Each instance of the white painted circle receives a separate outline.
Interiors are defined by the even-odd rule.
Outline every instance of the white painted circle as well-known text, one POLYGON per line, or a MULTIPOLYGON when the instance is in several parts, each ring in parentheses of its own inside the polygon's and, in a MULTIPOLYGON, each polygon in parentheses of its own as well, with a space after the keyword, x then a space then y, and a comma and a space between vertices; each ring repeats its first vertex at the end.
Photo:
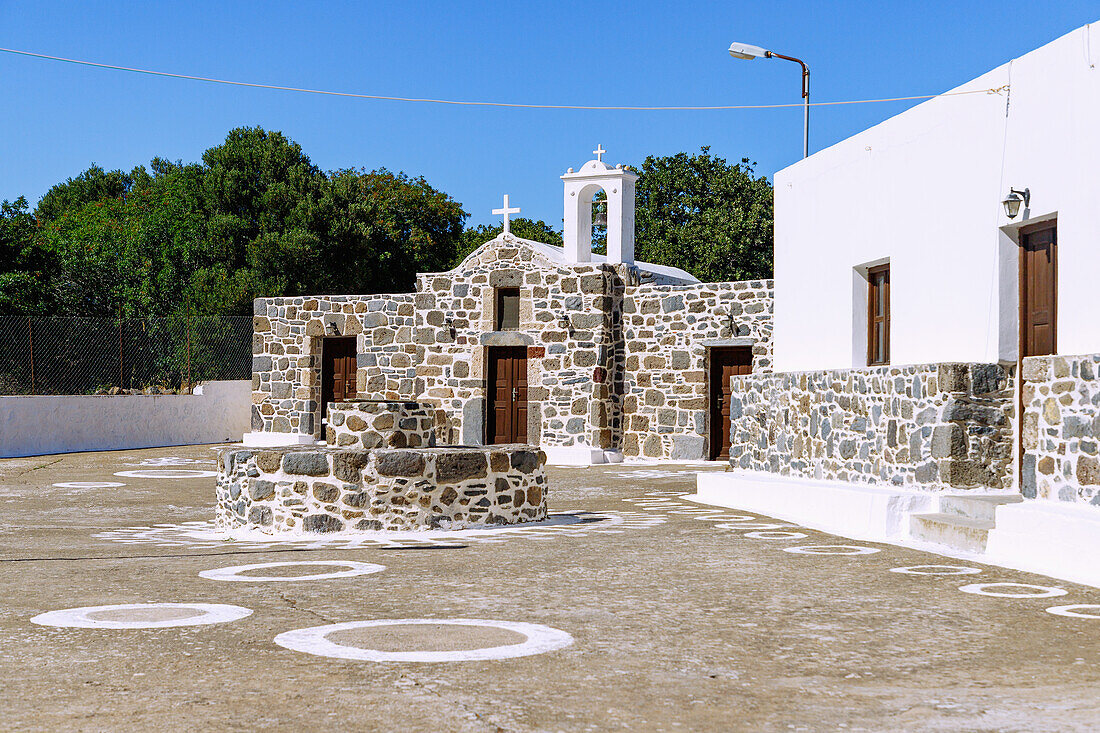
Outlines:
POLYGON ((694 519, 701 521, 728 522, 756 521, 757 517, 746 515, 734 515, 718 514, 720 515, 708 516, 698 516, 694 519))
POLYGON ((988 596, 1014 598, 1045 598, 1066 595, 1068 591, 1059 587, 1050 587, 1019 583, 1003 582, 995 583, 971 584, 960 587, 960 591, 971 594, 988 596), (994 591, 989 588, 1019 588, 1030 589, 1036 592, 1027 592, 1019 593, 994 591))
POLYGON ((797 539, 806 538, 807 534, 791 531, 753 531, 745 533, 745 537, 757 539, 771 540, 780 539, 797 539))
POLYGON ((102 488, 121 487, 126 485, 125 483, 100 481, 93 481, 91 482, 68 482, 56 483, 51 486, 61 488, 88 489, 97 488, 102 488))
POLYGON ((205 578, 224 581, 253 582, 303 581, 352 577, 380 572, 386 568, 382 565, 353 561, 334 561, 319 560, 315 561, 292 561, 261 563, 226 567, 201 571, 198 576, 205 578), (276 576, 244 575, 240 574, 253 570, 290 566, 339 566, 347 569, 309 575, 289 576, 276 576))
POLYGON ((1047 612, 1055 615, 1078 618, 1096 619, 1100 619, 1100 605, 1096 604, 1074 604, 1068 605, 1051 607, 1046 609, 1047 612), (1078 611, 1081 609, 1090 609, 1096 613, 1082 613, 1078 611))
POLYGON ((31 622, 39 625, 63 627, 114 629, 145 629, 213 624, 238 620, 252 614, 252 609, 232 605, 199 603, 137 603, 73 608, 48 612, 32 617, 31 622), (139 620, 131 621, 93 618, 94 614, 115 611, 144 611, 158 609, 177 609, 194 611, 196 615, 160 620, 139 620))
POLYGON ((717 523, 712 526, 720 529, 743 530, 747 529, 760 530, 782 529, 790 527, 792 525, 779 523, 763 523, 747 524, 725 523, 717 523))
POLYGON ((172 479, 212 477, 217 476, 217 472, 204 470, 190 469, 147 469, 141 470, 122 471, 114 473, 115 476, 137 478, 161 478, 172 479))
POLYGON ((274 643, 285 648, 319 656, 366 661, 428 662, 478 661, 512 658, 549 652, 571 645, 574 639, 568 633, 542 625, 529 623, 475 619, 382 619, 350 622, 305 628, 282 633, 275 637, 274 643), (378 650, 345 645, 329 641, 326 637, 331 633, 342 630, 391 625, 439 625, 476 626, 501 629, 516 632, 528 638, 522 643, 475 649, 444 651, 407 651, 399 652, 378 650))
POLYGON ((890 572, 915 575, 966 575, 979 574, 983 570, 976 568, 963 566, 943 565, 936 565, 924 565, 890 568, 890 572))
POLYGON ((862 546, 838 545, 811 545, 809 546, 803 546, 787 548, 783 548, 784 552, 799 554, 822 555, 866 555, 880 552, 879 548, 874 548, 862 546))

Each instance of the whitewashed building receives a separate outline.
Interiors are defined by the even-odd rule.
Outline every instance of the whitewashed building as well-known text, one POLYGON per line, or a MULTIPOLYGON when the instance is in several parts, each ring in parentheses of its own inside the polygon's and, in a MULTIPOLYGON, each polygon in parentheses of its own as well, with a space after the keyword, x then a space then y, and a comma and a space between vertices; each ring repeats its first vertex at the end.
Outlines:
POLYGON ((991 560, 1100 583, 1100 463, 1100 316, 1100 31, 1100 23, 1077 30, 775 174, 775 239, 774 374, 735 378, 733 391, 745 397, 733 410, 731 459, 735 473, 701 478, 701 492, 710 498, 864 538, 933 541, 987 554, 991 560))

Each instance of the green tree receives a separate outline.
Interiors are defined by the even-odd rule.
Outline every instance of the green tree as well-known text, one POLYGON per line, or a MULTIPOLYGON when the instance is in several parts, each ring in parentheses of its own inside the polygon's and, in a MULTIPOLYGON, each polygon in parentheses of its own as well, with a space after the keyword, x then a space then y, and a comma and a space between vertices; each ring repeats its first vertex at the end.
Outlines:
MULTIPOLYGON (((533 220, 520 217, 510 220, 510 232, 517 237, 557 246, 563 246, 563 236, 561 232, 542 220, 533 220)), ((480 246, 500 235, 503 230, 503 224, 491 226, 482 224, 465 230, 462 235, 462 241, 450 267, 456 266, 480 246)))
POLYGON ((134 183, 132 177, 118 170, 107 172, 101 167, 93 163, 89 168, 78 175, 54 186, 41 198, 35 209, 35 216, 41 222, 52 220, 71 210, 77 209, 88 203, 124 197, 134 183))
POLYGON ((48 273, 49 257, 36 238, 37 227, 34 217, 28 209, 28 202, 23 196, 12 202, 5 199, 0 205, 0 314, 19 314, 40 311, 47 299, 46 291, 49 277, 48 273))
POLYGON ((709 153, 709 147, 703 147, 697 155, 648 156, 638 171, 635 224, 636 228, 636 256, 639 260, 678 267, 707 282, 767 278, 772 277, 773 210, 772 187, 765 177, 755 175, 754 165, 747 158, 734 165, 709 153))

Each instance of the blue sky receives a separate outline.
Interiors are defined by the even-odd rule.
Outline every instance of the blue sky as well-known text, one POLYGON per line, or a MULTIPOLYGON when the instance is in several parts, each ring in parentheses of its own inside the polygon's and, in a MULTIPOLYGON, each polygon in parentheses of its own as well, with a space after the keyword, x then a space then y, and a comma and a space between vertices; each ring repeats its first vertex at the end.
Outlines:
MULTIPOLYGON (((0 0, 0 46, 120 65, 246 81, 377 94, 518 102, 606 105, 705 105, 799 102, 798 66, 781 60, 733 61, 725 51, 732 40, 745 41, 804 58, 811 67, 813 101, 930 94, 946 90, 1100 17, 1096 0, 1045 2, 783 1, 684 3, 640 1, 506 3, 404 2, 311 3, 265 2, 57 2, 0 0)), ((259 125, 296 139, 319 167, 383 167, 423 176, 464 204, 472 223, 487 223, 504 192, 528 215, 561 226, 561 173, 586 161, 601 142, 611 162, 640 163, 646 155, 696 150, 704 145, 733 162, 747 156, 768 176, 801 157, 801 110, 682 112, 607 112, 487 109, 343 99, 157 78, 0 54, 0 199, 25 195, 34 203, 53 183, 78 173, 92 163, 127 170, 156 156, 193 162, 237 125, 259 125)), ((889 103, 812 110, 811 151, 826 146, 912 106, 889 103)))

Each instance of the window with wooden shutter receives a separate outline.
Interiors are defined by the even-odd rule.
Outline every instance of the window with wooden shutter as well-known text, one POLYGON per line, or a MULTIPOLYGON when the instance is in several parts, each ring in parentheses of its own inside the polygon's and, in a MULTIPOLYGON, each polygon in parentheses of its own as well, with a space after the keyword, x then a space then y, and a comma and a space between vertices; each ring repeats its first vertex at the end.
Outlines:
POLYGON ((868 269, 869 290, 868 295, 868 339, 867 360, 868 366, 890 364, 890 273, 889 264, 868 269))

